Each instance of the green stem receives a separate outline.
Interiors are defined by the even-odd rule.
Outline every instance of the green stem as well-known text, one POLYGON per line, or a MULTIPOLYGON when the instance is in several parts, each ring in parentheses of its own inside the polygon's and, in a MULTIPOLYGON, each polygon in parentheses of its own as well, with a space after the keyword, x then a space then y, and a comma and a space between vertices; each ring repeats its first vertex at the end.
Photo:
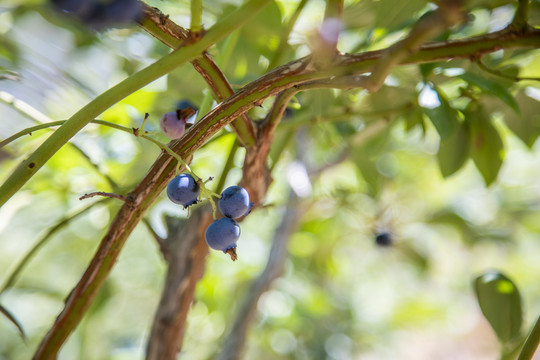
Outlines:
MULTIPOLYGON (((27 118, 38 124, 44 123, 49 123, 52 121, 49 117, 25 102, 16 98, 12 95, 4 91, 0 91, 0 101, 10 106, 27 118)), ((98 173, 108 182, 111 189, 118 189, 117 183, 109 176, 106 173, 102 172, 98 165, 94 163, 90 157, 79 147, 72 143, 68 144, 85 159, 96 171, 98 173)), ((1 142, 0 143, 0 148, 6 145, 14 139, 8 138, 1 142)), ((36 127, 36 131, 42 128, 36 127)))
POLYGON ((201 40, 189 46, 177 49, 154 63, 134 74, 100 95, 76 113, 63 125, 52 134, 36 151, 20 164, 0 188, 0 207, 8 200, 73 136, 92 120, 120 100, 146 85, 189 61, 193 60, 210 46, 221 40, 237 28, 244 24, 252 15, 268 4, 271 0, 251 0, 230 14, 211 28, 201 40))
POLYGON ((235 140, 229 152, 229 154, 220 176, 219 181, 215 189, 215 193, 220 194, 223 190, 226 180, 228 174, 233 167, 234 165, 234 158, 239 147, 237 142, 239 141, 235 140))
POLYGON ((294 26, 296 22, 307 2, 307 0, 301 0, 290 19, 284 32, 282 33, 278 47, 275 52, 268 66, 268 70, 272 69, 278 65, 288 45, 288 40, 294 26))
POLYGON ((216 62, 221 69, 226 69, 232 54, 238 42, 240 35, 240 31, 235 31, 224 41, 223 45, 222 50, 216 62))
POLYGON ((203 9, 202 4, 202 0, 191 0, 191 22, 190 29, 192 33, 200 33, 202 29, 202 15, 203 9))
POLYGON ((210 91, 206 91, 205 93, 199 109, 198 112, 196 120, 197 121, 199 120, 211 110, 213 99, 212 93, 210 91))
POLYGON ((533 357, 539 346, 540 342, 540 315, 534 324, 530 333, 526 340, 524 345, 518 358, 518 360, 529 360, 533 359, 533 357))
MULTIPOLYGON (((200 182, 201 191, 205 194, 205 198, 209 199, 214 210, 216 209, 212 196, 212 192, 207 189, 202 181, 202 179, 196 175, 185 161, 165 144, 147 135, 146 133, 136 129, 129 128, 116 124, 101 120, 96 119, 89 122, 109 127, 131 134, 149 141, 153 143, 176 159, 178 162, 176 169, 178 175, 180 166, 183 166, 196 180, 200 182)), ((63 120, 39 125, 30 128, 24 129, 2 142, 0 148, 13 140, 37 130, 59 125, 63 125, 67 120, 63 120)))
POLYGON ((528 25, 529 11, 529 0, 518 0, 518 2, 515 14, 511 24, 515 29, 519 31, 523 31, 527 29, 528 25))

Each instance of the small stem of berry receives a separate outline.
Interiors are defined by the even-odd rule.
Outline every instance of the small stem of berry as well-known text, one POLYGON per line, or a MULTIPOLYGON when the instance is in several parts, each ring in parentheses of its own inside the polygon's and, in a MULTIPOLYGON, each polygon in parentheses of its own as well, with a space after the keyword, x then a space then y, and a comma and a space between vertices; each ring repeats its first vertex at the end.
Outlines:
POLYGON ((149 117, 149 113, 145 113, 145 117, 144 118, 141 126, 140 131, 144 133, 144 129, 145 125, 146 122, 149 117))
POLYGON ((232 248, 227 250, 226 249, 226 253, 230 255, 232 261, 236 261, 238 258, 236 251, 236 248, 232 248))

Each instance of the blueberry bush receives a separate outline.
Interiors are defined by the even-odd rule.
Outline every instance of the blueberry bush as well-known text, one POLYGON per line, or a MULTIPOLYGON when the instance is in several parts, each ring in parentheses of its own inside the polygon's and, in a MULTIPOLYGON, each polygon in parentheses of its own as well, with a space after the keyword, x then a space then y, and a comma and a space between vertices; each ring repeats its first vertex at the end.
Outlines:
POLYGON ((0 6, 0 335, 0 359, 39 359, 397 359, 532 359, 540 341, 540 225, 540 2, 536 0, 242 0, 228 1, 204 0, 5 0, 0 6))

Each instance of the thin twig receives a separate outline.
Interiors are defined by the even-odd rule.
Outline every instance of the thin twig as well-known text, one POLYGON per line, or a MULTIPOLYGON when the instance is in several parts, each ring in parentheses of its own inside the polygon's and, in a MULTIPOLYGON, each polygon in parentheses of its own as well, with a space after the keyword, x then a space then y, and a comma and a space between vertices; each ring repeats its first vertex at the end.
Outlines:
POLYGON ((109 198, 113 198, 118 199, 126 203, 131 202, 129 197, 113 193, 103 192, 91 192, 93 193, 88 193, 80 197, 79 200, 82 200, 90 198, 97 196, 101 196, 109 198))

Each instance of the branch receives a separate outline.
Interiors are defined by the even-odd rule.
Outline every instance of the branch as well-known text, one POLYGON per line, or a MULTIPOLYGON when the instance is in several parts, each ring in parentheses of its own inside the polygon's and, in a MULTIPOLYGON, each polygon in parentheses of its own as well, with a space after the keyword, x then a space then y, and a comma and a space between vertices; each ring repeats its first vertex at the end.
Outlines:
MULTIPOLYGON (((121 207, 85 273, 66 301, 65 307, 38 350, 36 357, 54 356, 61 345, 77 325, 88 308, 97 292, 101 288, 126 240, 144 214, 166 186, 175 173, 173 157, 168 154, 161 154, 140 183, 130 194, 133 198, 133 203, 125 204, 121 207)), ((381 50, 357 55, 341 55, 335 68, 316 71, 308 67, 309 58, 303 58, 277 68, 242 89, 221 103, 187 131, 181 139, 171 142, 170 146, 172 150, 184 159, 188 159, 201 146, 220 130, 236 118, 250 109, 261 100, 304 82, 344 74, 362 73, 368 71, 382 54, 381 50)), ((461 40, 425 45, 419 51, 403 61, 403 63, 418 63, 457 58, 469 58, 505 48, 540 46, 540 31, 534 31, 523 34, 519 34, 509 28, 495 33, 461 40)))
MULTIPOLYGON (((12 94, 0 90, 0 101, 13 107, 17 111, 32 121, 39 124, 52 122, 50 118, 29 104, 19 99, 15 98, 12 94)), ((114 180, 100 169, 98 165, 93 162, 88 154, 87 154, 79 147, 75 144, 70 142, 69 145, 85 159, 91 167, 107 181, 112 189, 117 189, 118 185, 114 180)), ((6 145, 18 137, 18 133, 13 136, 0 142, 0 148, 6 145)), ((35 126, 33 131, 35 131, 43 128, 44 127, 35 126)))
MULTIPOLYGON (((104 283, 129 235, 174 174, 173 157, 167 154, 160 156, 148 174, 132 193, 133 202, 124 204, 101 243, 95 256, 81 279, 66 300, 65 307, 37 349, 34 358, 54 358, 65 341, 81 320, 96 294, 104 283)), ((190 46, 178 49, 160 60, 123 81, 118 85, 102 94, 76 114, 61 127, 27 160, 21 165, 0 189, 0 205, 6 201, 70 138, 93 118, 120 99, 185 62, 193 59, 209 46, 222 39, 257 13, 267 4, 270 0, 251 0, 213 26, 200 41, 190 46)), ((196 134, 193 129, 201 127, 202 120, 191 128, 177 144, 184 144, 185 140, 194 140, 190 135, 196 134)), ((213 134, 226 124, 222 123, 212 129, 206 129, 200 133, 213 134)), ((174 151, 181 154, 183 159, 188 159, 183 151, 174 151)), ((250 107, 246 105, 244 113, 250 107)), ((195 141, 199 146, 203 144, 195 141)), ((237 116, 243 113, 239 111, 237 116)))
MULTIPOLYGON (((189 32, 172 21, 165 15, 156 8, 151 7, 141 2, 144 18, 138 22, 139 26, 160 41, 171 48, 175 49, 183 45, 189 38, 189 32)), ((209 55, 205 52, 199 57, 191 61, 192 64, 196 71, 200 73, 203 78, 211 88, 215 98, 219 102, 235 93, 230 84, 222 72, 209 55)), ((244 114, 231 125, 237 135, 240 142, 247 147, 255 144, 255 135, 253 125, 247 114, 244 114)))
POLYGON ((408 36, 386 50, 384 55, 377 63, 374 68, 366 87, 371 92, 376 92, 382 85, 393 68, 399 64, 413 53, 419 50, 420 45, 442 33, 445 30, 464 19, 464 14, 461 10, 461 2, 458 0, 448 0, 441 3, 439 8, 431 13, 420 19, 415 25, 408 36))
POLYGON ((94 118, 123 98, 183 64, 196 58, 210 46, 221 40, 261 10, 271 0, 251 0, 214 25, 199 42, 176 50, 152 64, 129 77, 100 95, 76 113, 63 125, 57 130, 28 158, 22 162, 0 188, 0 207, 16 192, 72 137, 94 118))

